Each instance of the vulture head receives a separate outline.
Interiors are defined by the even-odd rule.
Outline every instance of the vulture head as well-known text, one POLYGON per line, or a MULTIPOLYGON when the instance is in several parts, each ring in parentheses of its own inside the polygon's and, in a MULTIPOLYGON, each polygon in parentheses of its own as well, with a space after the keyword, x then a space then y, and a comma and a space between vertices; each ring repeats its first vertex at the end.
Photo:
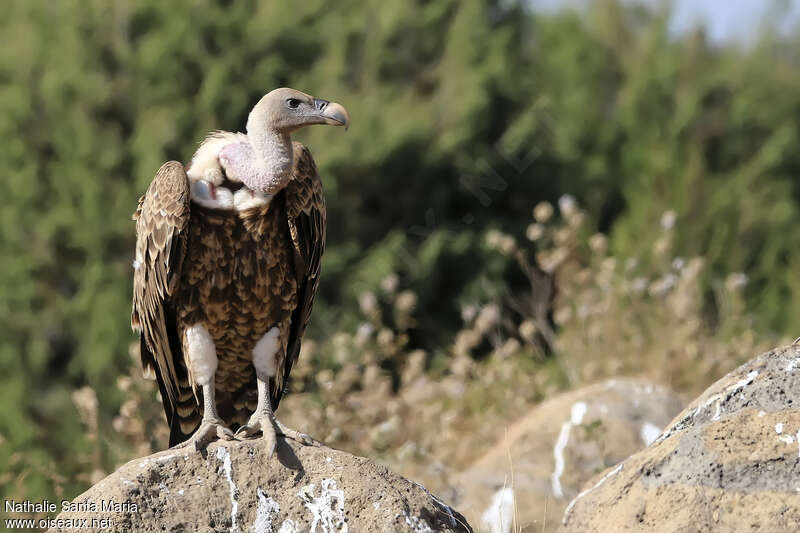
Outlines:
POLYGON ((263 96, 250 113, 247 124, 248 133, 265 129, 276 131, 283 134, 290 134, 308 125, 325 124, 349 127, 349 115, 347 111, 342 105, 322 99, 316 98, 297 90, 289 88, 278 88, 263 96))
MULTIPOLYGON (((327 124, 349 127, 349 114, 342 105, 317 98, 291 88, 278 88, 263 96, 250 113, 246 124, 247 136, 220 131, 210 135, 194 155, 187 171, 188 178, 194 182, 206 182, 196 186, 195 198, 204 198, 209 202, 226 203, 213 199, 220 195, 225 196, 223 189, 217 191, 216 187, 223 185, 225 178, 233 182, 244 184, 249 190, 262 196, 275 194, 289 182, 293 170, 294 150, 291 138, 292 133, 308 125, 327 124), (210 187, 212 192, 208 194, 198 192, 210 187)), ((227 196, 232 196, 229 190, 227 196)))

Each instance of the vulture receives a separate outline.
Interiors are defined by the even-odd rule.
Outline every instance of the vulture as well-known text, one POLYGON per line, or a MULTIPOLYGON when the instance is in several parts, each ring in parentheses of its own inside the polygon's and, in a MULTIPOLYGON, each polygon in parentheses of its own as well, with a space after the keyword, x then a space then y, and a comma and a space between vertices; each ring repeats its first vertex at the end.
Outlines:
POLYGON ((321 181, 309 149, 291 139, 291 133, 312 124, 349 125, 349 114, 343 106, 288 88, 278 88, 263 96, 249 114, 245 133, 213 132, 202 142, 187 166, 172 160, 160 167, 135 211, 136 233, 131 324, 140 337, 141 362, 145 375, 157 379, 170 432, 170 447, 192 445, 199 450, 217 438, 249 437, 261 433, 270 456, 274 452, 278 433, 307 444, 318 444, 310 437, 284 426, 274 416, 299 351, 320 279, 320 264, 326 237, 326 210, 321 181))

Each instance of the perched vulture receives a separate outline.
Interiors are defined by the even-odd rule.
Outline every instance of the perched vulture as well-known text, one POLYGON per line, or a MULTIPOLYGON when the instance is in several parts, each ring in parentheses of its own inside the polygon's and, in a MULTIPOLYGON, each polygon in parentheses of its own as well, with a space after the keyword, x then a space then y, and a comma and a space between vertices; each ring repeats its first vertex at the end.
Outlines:
POLYGON ((326 213, 322 185, 309 149, 291 139, 291 133, 311 124, 349 125, 349 115, 344 107, 289 88, 279 88, 265 95, 250 112, 245 133, 212 132, 201 144, 186 168, 175 160, 165 163, 158 171, 135 211, 137 240, 135 249, 132 325, 140 334, 141 358, 145 374, 157 378, 170 431, 170 446, 193 443, 197 450, 218 437, 250 436, 261 431, 270 455, 275 449, 277 433, 311 444, 314 439, 281 425, 273 416, 287 384, 287 378, 298 355, 318 284, 326 231, 326 213))

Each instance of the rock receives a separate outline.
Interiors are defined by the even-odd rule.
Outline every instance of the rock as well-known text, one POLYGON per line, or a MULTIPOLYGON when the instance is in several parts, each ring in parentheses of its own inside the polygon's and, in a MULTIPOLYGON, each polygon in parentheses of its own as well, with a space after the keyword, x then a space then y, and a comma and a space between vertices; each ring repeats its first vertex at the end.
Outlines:
POLYGON ((524 531, 527 526, 534 532, 553 531, 558 527, 564 509, 585 482, 599 472, 638 451, 657 438, 661 430, 683 406, 677 396, 664 388, 636 380, 616 379, 593 385, 558 396, 541 404, 508 429, 505 439, 503 426, 497 427, 499 440, 493 448, 452 482, 462 490, 456 499, 457 505, 466 512, 468 519, 482 530, 493 532, 511 531, 513 516, 513 503, 516 499, 516 525, 524 531))
POLYGON ((563 517, 563 532, 606 531, 795 531, 800 520, 800 346, 790 346, 760 355, 716 382, 678 416, 653 445, 629 458, 587 483, 585 490, 570 504, 563 517))
MULTIPOLYGON (((312 531, 338 532, 383 531, 472 531, 463 517, 428 492, 425 488, 394 473, 370 460, 328 448, 303 446, 291 440, 279 439, 277 453, 268 460, 260 440, 233 441, 213 443, 202 454, 191 450, 169 450, 129 462, 72 501, 71 512, 62 512, 57 519, 88 519, 88 525, 103 531, 228 531, 286 533, 312 531), (102 511, 103 506, 118 505, 117 512, 102 511), (102 518, 111 521, 110 527, 98 522, 102 518)), ((50 529, 54 531, 72 530, 66 527, 50 529)))

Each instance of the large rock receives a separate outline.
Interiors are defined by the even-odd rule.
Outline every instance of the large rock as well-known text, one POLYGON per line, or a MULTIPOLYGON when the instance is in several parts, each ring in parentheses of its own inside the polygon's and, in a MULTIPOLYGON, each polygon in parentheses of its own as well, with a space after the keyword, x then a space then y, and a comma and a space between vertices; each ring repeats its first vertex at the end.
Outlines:
POLYGON ((508 429, 506 439, 500 426, 498 444, 452 482, 462 490, 455 501, 473 524, 478 524, 479 529, 493 532, 514 531, 554 531, 558 526, 565 507, 586 481, 602 470, 621 461, 656 439, 665 425, 678 413, 683 405, 676 395, 662 387, 631 379, 616 379, 585 387, 556 397, 541 404, 508 429), (516 524, 512 524, 514 504, 516 502, 516 524))
MULTIPOLYGON (((76 512, 61 512, 58 519, 88 519, 88 524, 97 530, 150 532, 163 531, 237 531, 258 533, 396 531, 472 531, 464 518, 428 492, 425 488, 394 473, 370 460, 331 449, 302 446, 291 440, 279 439, 277 452, 271 460, 267 459, 261 440, 236 441, 212 443, 205 452, 169 450, 129 462, 71 502, 76 512), (103 512, 101 505, 120 505, 120 512, 103 512), (98 523, 102 519, 110 520, 112 525, 98 523)), ((52 531, 72 530, 67 526, 52 531)))
POLYGON ((757 357, 715 383, 677 417, 653 445, 625 460, 588 483, 586 489, 570 504, 563 517, 563 531, 575 532, 596 531, 797 531, 800 518, 800 347, 789 346, 757 357))

